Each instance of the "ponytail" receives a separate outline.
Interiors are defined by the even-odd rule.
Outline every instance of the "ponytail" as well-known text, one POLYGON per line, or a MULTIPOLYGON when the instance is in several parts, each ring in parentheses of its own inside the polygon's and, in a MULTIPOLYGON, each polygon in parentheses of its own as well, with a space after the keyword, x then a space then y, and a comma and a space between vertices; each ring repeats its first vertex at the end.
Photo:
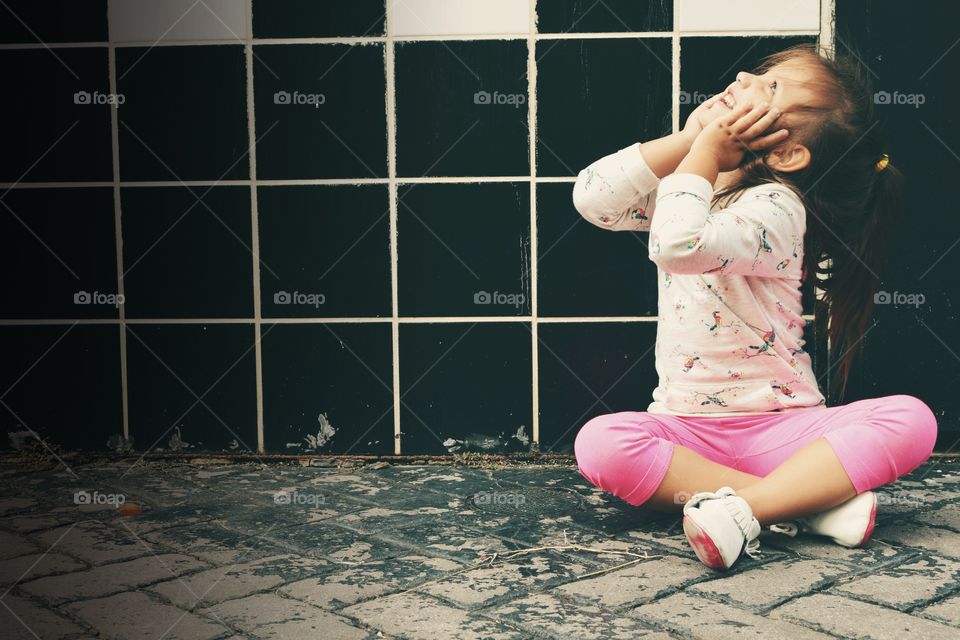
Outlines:
POLYGON ((855 242, 843 247, 834 246, 829 253, 831 264, 827 270, 821 268, 819 272, 829 274, 829 278, 818 285, 825 292, 815 307, 815 325, 829 337, 830 368, 828 372, 828 392, 834 405, 843 402, 853 365, 862 353, 864 337, 875 307, 875 295, 880 288, 880 275, 898 217, 902 197, 903 177, 897 168, 888 163, 881 171, 876 172, 865 207, 866 214, 855 242))

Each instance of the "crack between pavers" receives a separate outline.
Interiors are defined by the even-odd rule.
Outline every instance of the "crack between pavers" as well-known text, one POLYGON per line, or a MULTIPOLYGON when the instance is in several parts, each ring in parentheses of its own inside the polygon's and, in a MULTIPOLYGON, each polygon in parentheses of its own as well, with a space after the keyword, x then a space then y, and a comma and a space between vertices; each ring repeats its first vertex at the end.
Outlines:
POLYGON ((21 593, 16 589, 14 595, 35 605, 39 608, 64 618, 73 622, 83 629, 94 632, 94 635, 99 635, 99 631, 82 620, 76 617, 70 611, 61 611, 58 606, 51 605, 47 602, 31 594, 21 593))
MULTIPOLYGON (((94 596, 83 596, 55 602, 38 595, 31 594, 47 603, 49 607, 59 608, 82 601, 104 598, 114 596, 123 593, 135 591, 150 587, 168 581, 189 577, 193 575, 217 567, 211 566, 202 567, 179 574, 166 576, 157 580, 148 582, 131 587, 127 587, 106 593, 98 594, 94 596)), ((23 591, 19 585, 14 591, 18 595, 28 594, 31 592, 23 591)), ((62 575, 78 575, 83 572, 78 571, 62 575)), ((150 556, 140 556, 143 557, 152 557, 150 556)))
MULTIPOLYGON (((799 618, 789 614, 782 614, 777 618, 770 618, 773 620, 780 620, 789 622, 835 638, 842 640, 849 640, 849 636, 840 634, 829 629, 818 623, 799 618)), ((842 598, 844 596, 836 596, 842 598)))
POLYGON ((765 615, 789 602, 811 595, 824 592, 831 588, 849 583, 869 575, 875 572, 908 562, 916 558, 918 554, 908 553, 870 567, 866 567, 859 571, 853 571, 852 573, 823 579, 805 591, 784 597, 772 604, 758 607, 757 613, 765 615))

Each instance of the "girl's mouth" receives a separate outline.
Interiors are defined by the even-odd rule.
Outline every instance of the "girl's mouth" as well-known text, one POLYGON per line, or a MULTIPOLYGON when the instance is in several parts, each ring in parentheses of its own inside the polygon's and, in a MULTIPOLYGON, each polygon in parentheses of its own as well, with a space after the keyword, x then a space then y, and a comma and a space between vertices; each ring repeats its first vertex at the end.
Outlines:
POLYGON ((736 105, 736 101, 730 91, 727 91, 723 94, 722 94, 718 101, 719 102, 729 109, 734 109, 736 105))

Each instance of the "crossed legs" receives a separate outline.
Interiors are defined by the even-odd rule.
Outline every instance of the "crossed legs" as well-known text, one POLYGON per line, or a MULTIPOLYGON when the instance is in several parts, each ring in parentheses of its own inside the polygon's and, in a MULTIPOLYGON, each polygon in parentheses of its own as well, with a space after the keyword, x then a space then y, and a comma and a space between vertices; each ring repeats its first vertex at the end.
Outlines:
POLYGON ((922 401, 910 395, 896 395, 858 401, 836 407, 761 416, 687 417, 639 412, 623 412, 596 417, 582 428, 575 445, 579 472, 590 482, 632 504, 659 511, 680 512, 685 495, 730 486, 749 503, 760 524, 770 524, 829 509, 866 490, 890 483, 921 465, 931 454, 936 438, 936 417, 922 401))

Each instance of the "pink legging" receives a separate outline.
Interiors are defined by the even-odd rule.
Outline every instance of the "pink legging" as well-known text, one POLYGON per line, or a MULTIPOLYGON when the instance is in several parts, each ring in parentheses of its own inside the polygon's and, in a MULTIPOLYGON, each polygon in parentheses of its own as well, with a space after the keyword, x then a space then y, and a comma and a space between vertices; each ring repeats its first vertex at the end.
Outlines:
POLYGON ((915 469, 928 459, 934 448, 937 432, 936 417, 929 407, 916 397, 901 394, 862 400, 834 407, 746 416, 678 416, 667 414, 625 411, 594 417, 582 427, 575 440, 575 453, 579 471, 591 483, 637 507, 652 496, 666 475, 675 445, 680 444, 713 461, 753 475, 765 476, 810 441, 824 437, 833 448, 858 494, 891 482, 915 469))

